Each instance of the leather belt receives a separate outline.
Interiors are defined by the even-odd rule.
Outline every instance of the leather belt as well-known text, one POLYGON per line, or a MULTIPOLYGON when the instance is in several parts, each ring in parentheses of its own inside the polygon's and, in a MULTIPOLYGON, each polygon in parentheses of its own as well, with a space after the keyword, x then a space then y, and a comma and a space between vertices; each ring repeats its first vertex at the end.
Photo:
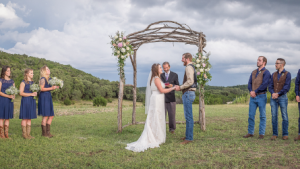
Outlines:
POLYGON ((262 94, 266 94, 266 92, 262 92, 260 93, 255 94, 257 95, 257 96, 262 94))

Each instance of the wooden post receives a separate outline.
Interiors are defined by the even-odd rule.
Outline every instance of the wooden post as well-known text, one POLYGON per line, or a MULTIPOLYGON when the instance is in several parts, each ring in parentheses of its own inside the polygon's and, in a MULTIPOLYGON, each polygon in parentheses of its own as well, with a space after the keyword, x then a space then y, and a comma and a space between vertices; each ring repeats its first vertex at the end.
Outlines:
MULTIPOLYGON (((200 85, 202 86, 199 86, 199 121, 201 128, 202 131, 205 131, 206 129, 205 111, 204 92, 204 86, 200 85)), ((203 38, 202 32, 199 36, 199 46, 198 50, 199 54, 201 53, 202 55, 203 51, 203 43, 202 36, 203 38)))
POLYGON ((199 112, 200 110, 199 117, 199 121, 201 126, 201 130, 204 131, 206 131, 206 126, 205 113, 205 109, 204 94, 204 86, 199 86, 199 90, 201 90, 201 91, 199 95, 199 102, 200 100, 199 107, 199 112))
POLYGON ((137 86, 137 72, 136 57, 136 50, 134 50, 133 63, 134 75, 133 84, 134 82, 133 91, 133 104, 132 119, 132 124, 135 124, 136 122, 136 103, 137 95, 136 97, 137 93, 136 94, 137 86))
POLYGON ((118 105, 118 131, 116 132, 122 132, 122 103, 123 99, 124 83, 124 77, 123 79, 122 75, 120 70, 120 75, 119 90, 118 105))

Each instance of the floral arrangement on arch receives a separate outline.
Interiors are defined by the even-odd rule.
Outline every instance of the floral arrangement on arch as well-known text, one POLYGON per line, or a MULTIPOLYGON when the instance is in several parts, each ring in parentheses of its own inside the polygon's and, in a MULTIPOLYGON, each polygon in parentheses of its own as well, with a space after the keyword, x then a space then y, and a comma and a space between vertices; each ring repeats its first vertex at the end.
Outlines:
POLYGON ((200 54, 202 53, 197 53, 193 60, 194 65, 197 72, 197 81, 200 86, 204 86, 206 83, 212 79, 212 77, 209 71, 210 71, 211 67, 212 67, 209 61, 210 52, 209 51, 206 55, 200 54))
POLYGON ((111 46, 112 50, 112 55, 116 56, 118 60, 118 71, 121 72, 123 77, 125 76, 124 71, 125 62, 126 60, 132 53, 133 52, 132 45, 130 45, 130 41, 124 36, 124 32, 121 32, 117 31, 115 36, 110 36, 111 40, 110 44, 113 46, 111 46))

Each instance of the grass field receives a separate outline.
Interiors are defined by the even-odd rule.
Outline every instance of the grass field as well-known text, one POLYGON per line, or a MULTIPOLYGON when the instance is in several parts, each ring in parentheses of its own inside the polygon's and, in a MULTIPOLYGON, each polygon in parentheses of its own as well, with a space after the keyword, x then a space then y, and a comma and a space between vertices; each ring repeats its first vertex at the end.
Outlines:
MULTIPOLYGON (((284 141, 280 139, 274 141, 270 141, 272 133, 270 106, 267 104, 267 124, 265 140, 257 140, 258 135, 259 113, 256 116, 256 120, 255 137, 247 139, 241 137, 247 133, 248 105, 216 105, 206 106, 207 132, 202 132, 199 125, 195 123, 194 130, 194 142, 185 146, 178 144, 181 142, 180 137, 184 137, 185 129, 185 124, 177 125, 177 129, 174 135, 167 133, 167 141, 160 148, 150 149, 142 153, 135 153, 125 149, 126 144, 137 140, 141 134, 143 129, 143 125, 137 125, 124 128, 123 133, 116 133, 117 129, 117 104, 116 100, 105 108, 101 107, 93 107, 91 102, 82 101, 70 106, 64 106, 55 102, 55 110, 56 114, 51 127, 51 131, 54 136, 52 139, 41 137, 41 126, 40 128, 41 116, 36 119, 32 120, 32 135, 36 138, 33 140, 24 140, 21 136, 20 120, 18 118, 18 111, 20 102, 17 98, 15 102, 16 111, 15 118, 10 121, 10 136, 13 140, 0 140, 0 168, 300 168, 300 142, 294 142, 293 138, 297 136, 299 111, 297 109, 297 104, 293 103, 289 104, 288 113, 290 122, 289 129, 290 136, 289 140, 284 141)), ((124 101, 123 125, 131 122, 132 102, 124 101)), ((138 104, 137 113, 137 121, 144 121, 146 118, 143 105, 138 104)), ((184 121, 183 109, 183 105, 177 105, 177 112, 176 117, 178 121, 184 121)), ((194 118, 198 120, 198 105, 194 105, 194 118)), ((280 117, 279 133, 281 136, 281 117, 280 117)))

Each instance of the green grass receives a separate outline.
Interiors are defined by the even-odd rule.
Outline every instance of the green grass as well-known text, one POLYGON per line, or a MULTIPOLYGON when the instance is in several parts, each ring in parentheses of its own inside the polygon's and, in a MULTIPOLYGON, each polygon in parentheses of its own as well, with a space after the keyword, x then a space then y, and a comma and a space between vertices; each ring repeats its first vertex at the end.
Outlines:
MULTIPOLYGON (((18 118, 18 110, 19 101, 17 98, 15 102, 16 110, 15 119, 10 120, 10 136, 13 140, 0 140, 0 168, 121 168, 300 168, 300 142, 294 142, 292 138, 297 137, 299 112, 295 103, 289 104, 288 111, 290 123, 289 128, 290 138, 286 141, 279 139, 275 141, 270 141, 272 133, 270 106, 267 104, 267 124, 265 140, 257 140, 258 135, 259 113, 256 114, 255 137, 247 139, 241 137, 247 133, 248 117, 248 105, 216 105, 206 106, 207 132, 202 132, 199 125, 195 123, 194 130, 194 142, 185 146, 178 144, 181 142, 180 137, 184 137, 185 129, 185 124, 177 125, 176 133, 173 135, 167 132, 167 138, 166 143, 162 144, 160 148, 150 149, 141 153, 135 153, 125 149, 126 144, 137 140, 143 131, 143 125, 135 125, 124 128, 122 133, 116 133, 117 129, 117 105, 115 100, 105 108, 101 107, 93 107, 92 102, 82 101, 77 102, 75 105, 65 106, 59 103, 55 103, 55 111, 57 115, 54 119, 51 128, 51 133, 55 135, 52 139, 41 137, 40 118, 32 120, 32 135, 36 138, 33 140, 24 140, 21 135, 20 121, 18 118)), ((131 122, 132 103, 125 100, 124 104, 123 125, 131 122)), ((137 121, 144 121, 146 118, 143 105, 138 104, 137 113, 137 121)), ((182 105, 177 105, 177 112, 176 117, 178 121, 184 121, 183 109, 182 105)), ((198 120, 198 105, 194 105, 194 119, 198 120)), ((281 125, 278 127, 281 135, 281 125)), ((281 124, 281 116, 279 122, 281 124)))

